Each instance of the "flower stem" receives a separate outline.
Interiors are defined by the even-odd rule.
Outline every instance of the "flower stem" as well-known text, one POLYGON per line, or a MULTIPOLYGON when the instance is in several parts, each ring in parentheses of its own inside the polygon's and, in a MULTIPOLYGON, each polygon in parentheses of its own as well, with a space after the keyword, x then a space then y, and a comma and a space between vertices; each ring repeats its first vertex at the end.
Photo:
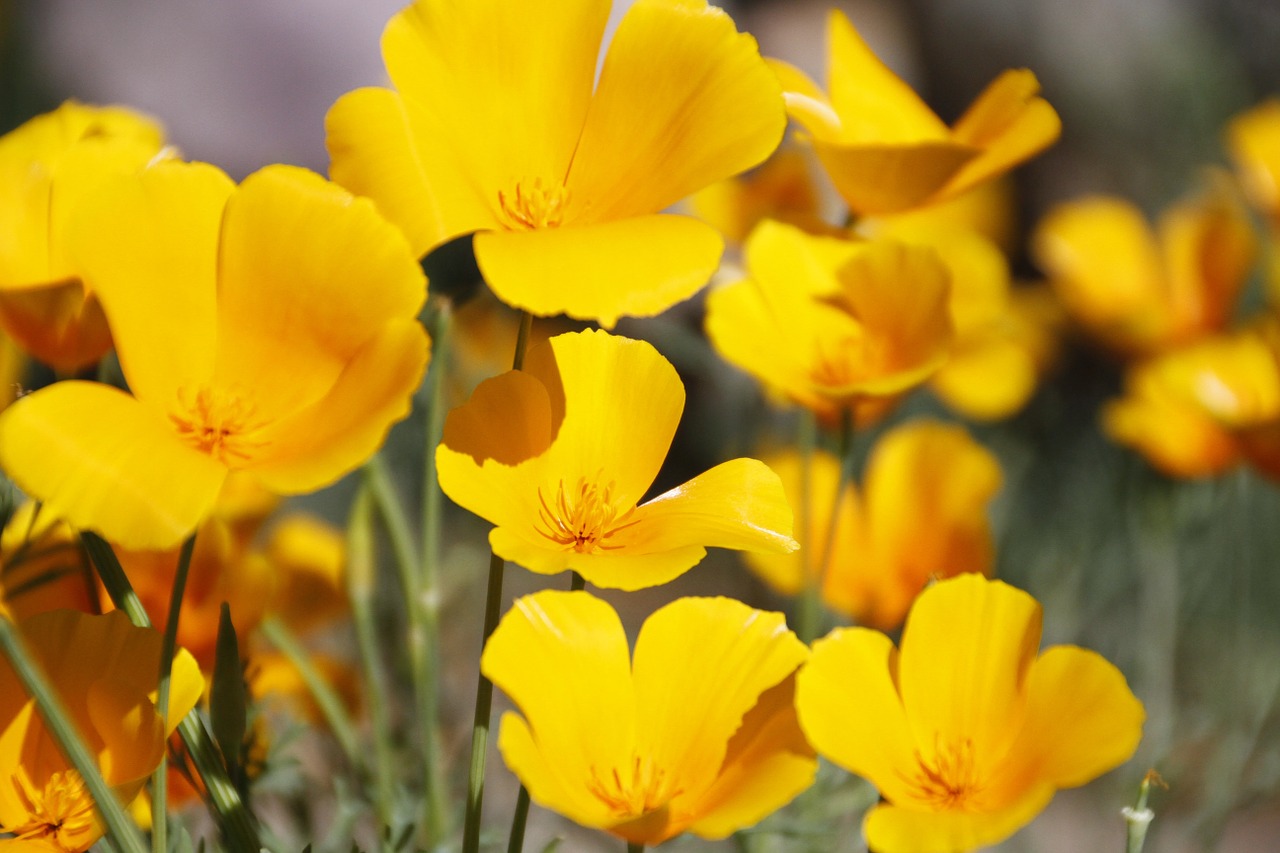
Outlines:
POLYGON ((1135 806, 1122 808, 1122 813, 1127 825, 1126 853, 1142 853, 1148 828, 1154 817, 1154 813, 1147 805, 1151 785, 1155 784, 1165 788, 1164 782, 1155 771, 1151 769, 1144 777, 1140 785, 1138 798, 1135 806))
POLYGON ((627 848, 628 853, 643 853, 645 845, 637 843, 628 843, 627 848))
MULTIPOLYGON (((179 554, 162 641, 159 669, 156 707, 161 720, 165 721, 166 729, 168 717, 172 668, 181 609, 195 542, 194 532, 182 544, 179 554)), ((168 847, 167 832, 167 763, 167 759, 161 761, 152 777, 152 847, 153 853, 167 853, 168 847)))
POLYGON ((837 455, 840 462, 840 472, 826 530, 823 538, 821 550, 817 551, 816 562, 809 567, 802 601, 798 635, 803 642, 812 643, 820 633, 823 610, 822 593, 833 556, 834 544, 838 530, 842 506, 848 486, 853 482, 854 468, 853 439, 854 433, 853 406, 842 408, 837 444, 837 455))
POLYGON ((800 551, 802 587, 801 596, 797 604, 797 637, 809 645, 816 637, 821 616, 821 588, 817 580, 816 564, 813 557, 812 528, 812 472, 817 440, 817 430, 816 419, 810 410, 806 409, 801 412, 797 440, 801 460, 799 520, 797 538, 804 537, 800 551))
POLYGON ((101 775, 96 761, 81 739, 60 699, 49 685, 39 665, 27 650, 14 624, 6 617, 0 615, 0 649, 29 696, 34 700, 37 710, 63 753, 81 777, 94 801, 108 831, 122 853, 146 853, 146 845, 139 831, 101 775))
MULTIPOLYGON (((464 826, 463 853, 478 853, 481 825, 485 769, 493 690, 492 682, 479 671, 473 725, 470 763, 464 826)), ((506 561, 495 553, 491 553, 488 579, 481 651, 497 624, 501 611, 503 578, 506 561)), ((513 369, 518 370, 522 368, 530 334, 533 315, 522 311, 513 360, 513 369)))
MULTIPOLYGON (((258 853, 262 845, 251 813, 228 776, 212 738, 198 711, 193 709, 179 724, 178 730, 206 789, 227 846, 232 853, 258 853)), ((150 618, 108 543, 92 532, 81 531, 81 541, 115 606, 124 611, 134 625, 141 627, 151 627, 150 618)))

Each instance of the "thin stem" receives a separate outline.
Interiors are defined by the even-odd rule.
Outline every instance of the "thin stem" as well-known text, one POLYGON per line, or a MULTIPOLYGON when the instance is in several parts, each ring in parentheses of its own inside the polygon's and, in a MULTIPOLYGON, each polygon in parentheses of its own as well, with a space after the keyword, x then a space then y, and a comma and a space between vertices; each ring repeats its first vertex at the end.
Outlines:
POLYGON ((821 550, 817 552, 817 561, 806 577, 806 586, 804 590, 798 636, 806 643, 811 643, 818 636, 823 611, 822 594, 832 558, 843 503, 848 486, 853 482, 854 468, 853 442, 854 432, 853 407, 848 406, 842 409, 838 437, 837 454, 840 461, 840 471, 821 550))
MULTIPOLYGON (((478 853, 481 825, 486 755, 492 703, 493 686, 490 680, 478 671, 477 686, 464 826, 463 853, 478 853)), ((506 562, 495 553, 491 552, 481 650, 497 625, 501 611, 503 578, 506 562)), ((513 359, 513 369, 520 370, 523 366, 533 317, 527 312, 522 312, 513 359)))
POLYGON ((1164 782, 1155 771, 1151 769, 1144 777, 1140 785, 1138 798, 1135 806, 1122 808, 1122 814, 1127 824, 1126 853, 1142 853, 1148 828, 1154 817, 1154 813, 1148 806, 1149 791, 1152 783, 1165 788, 1164 782))
POLYGON ((123 853, 147 853, 146 845, 139 831, 101 775, 96 761, 81 739, 60 699, 50 686, 39 665, 26 648, 14 624, 6 617, 0 616, 0 648, 27 693, 34 701, 39 713, 64 755, 79 774, 94 801, 110 835, 123 853))
MULTIPOLYGON (((156 707, 161 720, 168 720, 172 665, 176 647, 176 638, 184 595, 195 542, 195 533, 191 533, 183 543, 180 550, 170 600, 161 649, 156 707)), ((153 812, 152 843, 153 853, 167 853, 168 847, 167 830, 167 770, 168 760, 160 762, 153 775, 152 784, 152 808, 153 812)))
POLYGON ((645 845, 637 843, 628 843, 627 848, 628 853, 643 853, 645 845))
POLYGON ((802 588, 800 598, 797 604, 797 628, 799 638, 808 645, 816 638, 822 610, 821 589, 817 581, 813 552, 812 491, 812 478, 813 462, 817 441, 817 425, 815 416, 809 409, 801 411, 797 442, 801 459, 799 521, 797 528, 797 537, 803 537, 800 551, 802 588))

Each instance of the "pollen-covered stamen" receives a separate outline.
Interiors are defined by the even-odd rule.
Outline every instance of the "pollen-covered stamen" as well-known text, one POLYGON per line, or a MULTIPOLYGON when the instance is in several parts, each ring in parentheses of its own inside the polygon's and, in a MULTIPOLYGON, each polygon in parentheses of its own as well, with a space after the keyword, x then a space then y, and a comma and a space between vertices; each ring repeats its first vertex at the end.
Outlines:
POLYGON ((667 776, 665 769, 657 766, 650 757, 634 756, 630 768, 611 767, 607 774, 602 775, 594 765, 591 769, 591 777, 587 782, 588 790, 620 817, 633 817, 643 815, 661 808, 683 792, 683 788, 676 786, 675 779, 667 776))
POLYGON ((563 221, 570 194, 563 185, 544 185, 541 179, 518 181, 510 192, 498 191, 499 206, 508 227, 514 230, 533 230, 559 227, 563 221))
POLYGON ((917 771, 905 779, 915 790, 916 796, 925 804, 940 810, 962 809, 973 804, 973 799, 983 788, 976 764, 972 740, 966 738, 961 741, 945 743, 940 741, 936 744, 932 761, 927 760, 916 751, 917 771))
POLYGON ((254 407, 237 394, 205 386, 192 393, 187 388, 179 392, 180 412, 168 415, 180 436, 196 449, 230 465, 249 459, 266 442, 251 437, 263 424, 254 419, 254 407))
POLYGON ((80 775, 74 770, 53 773, 42 788, 37 788, 21 769, 11 780, 14 791, 27 814, 27 821, 20 825, 3 827, 6 831, 11 832, 20 840, 44 839, 66 850, 87 849, 101 834, 94 815, 95 806, 80 775))
POLYGON ((622 546, 607 544, 606 540, 635 523, 626 521, 635 511, 634 505, 621 512, 613 503, 615 485, 611 480, 602 490, 595 480, 581 477, 574 488, 567 488, 563 480, 559 481, 554 501, 549 501, 540 487, 538 491, 540 506, 541 534, 556 543, 581 553, 615 549, 622 546))

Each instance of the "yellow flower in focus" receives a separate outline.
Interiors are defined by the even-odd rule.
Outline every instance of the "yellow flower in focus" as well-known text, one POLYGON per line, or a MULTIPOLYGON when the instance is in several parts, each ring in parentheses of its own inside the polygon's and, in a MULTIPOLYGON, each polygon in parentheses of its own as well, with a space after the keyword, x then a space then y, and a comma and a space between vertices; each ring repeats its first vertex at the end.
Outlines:
MULTIPOLYGON (((108 782, 125 803, 132 799, 165 756, 165 740, 203 693, 203 681, 193 659, 181 649, 174 660, 167 720, 159 717, 154 702, 162 641, 159 632, 133 626, 121 612, 97 616, 64 610, 40 614, 17 623, 27 646, 42 667, 108 782)), ((81 777, 65 759, 6 660, 0 659, 0 832, 12 833, 18 842, 69 853, 87 850, 105 831, 81 777)))
POLYGON ((91 283, 84 281, 83 270, 68 247, 68 227, 81 203, 112 176, 137 173, 150 162, 165 155, 162 129, 148 117, 120 107, 91 107, 70 100, 54 111, 35 118, 0 139, 0 325, 26 350, 58 370, 71 373, 97 361, 111 346, 111 335, 91 283))
POLYGON ((1074 646, 1057 646, 1039 653, 1042 611, 1032 596, 1001 583, 970 574, 933 584, 919 596, 908 617, 899 652, 887 636, 865 628, 838 629, 815 644, 810 660, 798 676, 796 703, 802 729, 821 755, 878 786, 882 801, 867 814, 863 826, 868 846, 879 853, 956 853, 998 843, 1032 820, 1059 789, 1080 786, 1125 762, 1138 746, 1145 713, 1118 670, 1097 654, 1074 646))
POLYGON ((713 290, 707 301, 706 333, 722 357, 793 401, 830 421, 843 409, 877 398, 896 396, 923 382, 945 361, 953 335, 948 309, 950 286, 948 270, 933 250, 889 241, 856 242, 808 235, 793 227, 766 220, 753 233, 744 248, 748 279, 713 290))
POLYGON ((1103 343, 1125 356, 1148 355, 1222 331, 1230 323, 1237 299, 1253 269, 1257 241, 1245 210, 1223 181, 1214 180, 1203 194, 1170 207, 1163 215, 1154 234, 1140 211, 1127 201, 1109 197, 1093 197, 1061 205, 1050 212, 1040 224, 1033 238, 1033 252, 1071 315, 1103 343))
MULTIPOLYGON (((959 427, 932 421, 914 421, 889 431, 877 442, 869 458, 862 490, 850 484, 841 498, 829 556, 825 552, 840 472, 839 460, 822 450, 811 458, 809 476, 809 525, 800 532, 801 552, 789 555, 745 554, 748 566, 782 593, 793 595, 804 589, 804 568, 825 578, 821 596, 830 609, 868 626, 888 631, 900 625, 912 601, 930 580, 968 572, 989 574, 995 559, 988 508, 1003 480, 997 459, 959 427)), ((792 450, 766 461, 778 474, 794 508, 803 498, 803 460, 792 450)))
POLYGON ((230 471, 243 472, 274 493, 311 492, 350 471, 378 448, 391 424, 405 416, 428 358, 428 339, 415 317, 426 295, 421 270, 399 232, 378 215, 373 205, 302 169, 274 165, 249 176, 239 187, 213 166, 165 162, 110 188, 82 207, 73 242, 111 322, 122 369, 133 395, 93 382, 61 382, 24 397, 0 415, 0 463, 22 490, 78 528, 89 528, 127 549, 161 549, 174 546, 208 514, 230 471))
POLYGON ((601 828, 634 844, 655 845, 686 831, 717 840, 760 821, 810 785, 818 764, 798 727, 793 703, 794 673, 807 655, 807 648, 787 629, 781 614, 762 612, 727 598, 682 598, 653 613, 641 628, 632 658, 622 624, 610 605, 583 592, 543 592, 518 599, 485 645, 481 670, 510 697, 521 713, 507 712, 502 718, 498 744, 507 765, 523 783, 534 801, 587 827, 601 828))
POLYGON ((701 0, 637 0, 613 34, 596 83, 597 58, 612 3, 607 0, 466 0, 419 0, 391 19, 382 38, 383 57, 395 89, 368 88, 349 93, 333 106, 326 121, 333 179, 376 202, 405 231, 418 254, 470 231, 483 277, 502 301, 541 316, 564 313, 612 327, 620 316, 651 316, 694 294, 715 272, 723 241, 710 226, 688 217, 659 213, 696 190, 762 162, 779 145, 786 123, 779 87, 750 36, 738 33, 727 14, 701 0))
POLYGON ((51 610, 68 609, 89 612, 97 612, 97 594, 93 571, 75 533, 66 523, 56 519, 47 511, 38 510, 36 504, 27 501, 13 513, 0 536, 0 616, 16 620, 51 610))
POLYGON ((467 404, 449 413, 436 457, 440 487, 453 501, 496 525, 488 538, 494 553, 538 573, 553 574, 572 568, 596 586, 632 590, 665 583, 702 561, 707 546, 786 553, 797 547, 791 537, 792 515, 776 475, 757 459, 733 459, 641 504, 665 458, 684 407, 684 389, 674 368, 649 344, 594 331, 561 335, 530 351, 524 368, 481 383, 467 404))
POLYGON ((1058 138, 1062 126, 1054 109, 1038 95, 1039 85, 1033 73, 1025 69, 1007 71, 993 81, 952 127, 947 127, 913 90, 874 55, 843 12, 833 8, 828 19, 828 95, 798 69, 779 61, 771 61, 783 84, 788 113, 802 128, 836 187, 853 212, 861 216, 894 213, 935 204, 999 176, 1044 150, 1058 138))
POLYGON ((1235 164, 1242 185, 1251 202, 1270 219, 1273 227, 1280 227, 1280 99, 1270 98, 1234 118, 1227 125, 1225 134, 1228 151, 1235 164))

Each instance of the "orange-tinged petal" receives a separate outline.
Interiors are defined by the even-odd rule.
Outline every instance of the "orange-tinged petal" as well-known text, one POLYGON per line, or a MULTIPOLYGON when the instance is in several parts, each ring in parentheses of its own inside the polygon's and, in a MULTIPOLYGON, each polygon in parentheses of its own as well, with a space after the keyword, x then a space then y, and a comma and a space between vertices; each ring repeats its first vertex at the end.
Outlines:
POLYGON ((546 386, 531 374, 523 371, 513 370, 499 376, 486 380, 476 387, 467 403, 450 411, 446 417, 442 443, 452 450, 467 454, 478 464, 489 458, 509 467, 546 452, 559 427, 559 422, 553 422, 550 402, 546 386))
POLYGON ((640 732, 639 749, 672 777, 674 785, 695 801, 718 775, 731 737, 763 692, 791 674, 806 658, 809 650, 787 629, 782 614, 757 611, 740 602, 724 598, 685 598, 661 608, 647 619, 636 641, 633 668, 640 732), (697 637, 698 655, 690 656, 690 638, 697 637))
POLYGON ((271 420, 309 405, 325 394, 357 351, 380 332, 389 319, 415 316, 425 297, 425 280, 401 233, 378 214, 371 203, 304 169, 276 164, 248 176, 228 200, 222 222, 218 261, 216 382, 220 387, 246 389, 259 419, 271 420))
POLYGON ((864 628, 837 629, 814 644, 812 656, 798 675, 796 702, 800 724, 810 742, 821 755, 876 784, 883 795, 892 799, 906 797, 905 769, 915 766, 915 745, 910 724, 896 685, 898 652, 886 635, 864 628))
POLYGON ((486 643, 481 662, 482 672, 510 697, 532 729, 532 742, 517 721, 503 720, 503 755, 512 744, 538 773, 521 778, 535 799, 565 791, 582 792, 594 773, 606 774, 629 763, 635 745, 636 705, 626 636, 615 611, 606 603, 584 592, 545 591, 518 599, 486 643), (530 753, 535 753, 544 757, 536 761, 530 753))
POLYGON ((44 286, 7 290, 0 289, 0 319, 9 335, 23 348, 56 370, 72 373, 94 363, 112 347, 112 338, 100 304, 95 296, 86 294, 83 285, 77 278, 44 286))
POLYGON ((175 406, 180 388, 208 380, 213 372, 217 339, 215 302, 219 230, 226 202, 235 188, 230 178, 211 165, 164 162, 153 166, 136 178, 120 178, 84 204, 72 228, 71 245, 84 268, 87 284, 102 302, 116 339, 118 356, 131 389, 138 398, 161 407, 175 406))
POLYGON ((864 832, 869 848, 881 853, 936 853, 940 851, 967 851, 997 843, 1007 838, 1029 822, 1046 807, 1055 792, 1052 786, 1041 783, 1023 790, 1020 800, 997 812, 923 811, 883 803, 873 807, 864 820, 864 832))
POLYGON ((246 467, 266 486, 282 494, 305 493, 330 484, 368 459, 379 448, 391 426, 409 414, 412 391, 417 387, 429 360, 429 339, 416 319, 390 320, 355 353, 326 394, 307 407, 272 423, 252 436, 262 447, 246 467))
POLYGON ((571 205, 575 195, 589 206, 578 215, 584 223, 659 212, 700 188, 759 164, 778 146, 787 123, 778 80, 762 61, 754 38, 737 32, 727 13, 700 0, 638 0, 627 12, 612 39, 567 181, 571 205))
POLYGON ((134 549, 162 549, 177 545, 211 509, 227 472, 220 463, 180 442, 170 424, 136 400, 112 387, 84 382, 62 382, 23 398, 0 415, 0 465, 27 495, 44 502, 46 510, 80 528, 96 530, 112 542, 134 549), (93 419, 93 429, 85 429, 86 418, 93 419))
POLYGON ((817 759, 798 724, 794 701, 795 679, 794 674, 763 693, 729 743, 725 760, 716 780, 694 807, 701 816, 690 825, 689 830, 703 838, 716 839, 723 838, 740 829, 754 825, 811 785, 817 770, 817 759))
POLYGON ((165 755, 166 739, 165 727, 153 703, 142 693, 125 684, 104 679, 91 684, 86 695, 88 716, 102 744, 99 760, 99 767, 105 781, 112 786, 128 786, 127 800, 136 794, 147 776, 153 772, 165 755))
POLYGON ((653 316, 694 295, 711 278, 723 250, 723 240, 713 228, 690 217, 660 214, 570 228, 548 228, 516 232, 485 232, 476 235, 474 243, 477 262, 493 292, 506 303, 543 317, 563 313, 575 318, 596 320, 606 328, 613 328, 620 316, 653 316))
POLYGON ((1127 396, 1105 403, 1101 416, 1103 430, 1112 440, 1137 450, 1156 468, 1173 477, 1207 477, 1219 474, 1235 466, 1240 461, 1241 447, 1229 431, 1201 410, 1158 398, 1127 396))
POLYGON ((917 599, 906 622, 898 670, 900 691, 918 747, 928 762, 938 744, 971 742, 976 761, 982 766, 1003 756, 1016 733, 1009 722, 1020 719, 1025 675, 1037 652, 1041 626, 1041 610, 1034 598, 1008 585, 976 575, 965 574, 934 585, 917 599))
POLYGON ((422 113, 415 122, 414 143, 428 188, 446 193, 441 203, 442 225, 436 242, 476 229, 501 227, 498 192, 511 193, 517 183, 534 180, 563 182, 574 157, 591 97, 598 52, 611 4, 597 0, 522 3, 514 7, 499 0, 478 0, 462 4, 439 0, 419 0, 392 19, 383 35, 383 56, 392 79, 411 113, 422 113))
POLYGON ((930 199, 970 162, 980 155, 979 150, 971 146, 951 141, 924 142, 897 146, 870 142, 856 145, 843 145, 814 137, 813 146, 838 192, 853 211, 863 215, 889 214, 917 207, 930 199))

